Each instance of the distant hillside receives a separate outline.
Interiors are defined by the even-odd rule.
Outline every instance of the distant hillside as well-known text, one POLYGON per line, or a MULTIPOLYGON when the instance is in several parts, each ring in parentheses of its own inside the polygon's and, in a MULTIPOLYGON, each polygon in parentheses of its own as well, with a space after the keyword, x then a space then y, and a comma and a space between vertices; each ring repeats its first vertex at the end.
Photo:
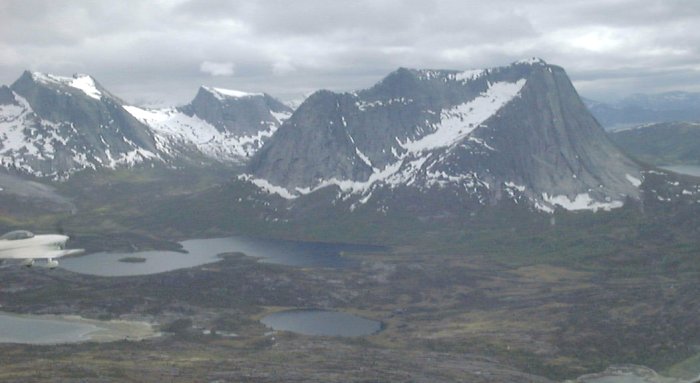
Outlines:
POLYGON ((700 165, 700 123, 675 122, 646 125, 632 129, 619 131, 610 133, 611 139, 622 149, 633 156, 651 164, 658 165, 691 164, 700 165))
POLYGON ((635 94, 613 103, 607 103, 584 99, 585 104, 601 125, 608 131, 624 129, 644 124, 664 122, 683 121, 700 121, 700 93, 681 92, 677 91, 657 94, 635 94))

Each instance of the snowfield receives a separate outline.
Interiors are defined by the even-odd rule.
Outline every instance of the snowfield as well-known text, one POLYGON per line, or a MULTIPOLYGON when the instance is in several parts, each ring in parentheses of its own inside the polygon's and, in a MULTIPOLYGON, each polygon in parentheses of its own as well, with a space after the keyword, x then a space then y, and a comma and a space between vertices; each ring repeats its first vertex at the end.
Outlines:
POLYGON ((32 72, 32 76, 35 81, 43 82, 43 83, 67 86, 80 90, 90 97, 99 100, 101 99, 102 93, 98 90, 94 80, 91 76, 82 74, 77 74, 72 77, 68 77, 60 76, 38 72, 32 72))
POLYGON ((220 131, 214 126, 194 115, 190 116, 175 108, 155 109, 146 109, 134 106, 123 106, 130 114, 150 128, 156 136, 156 140, 159 150, 172 155, 184 146, 192 146, 209 158, 225 162, 244 162, 246 158, 254 154, 262 145, 266 139, 272 136, 284 118, 288 118, 287 114, 279 113, 273 114, 278 120, 276 124, 269 124, 266 128, 259 131, 254 135, 242 136, 220 131))

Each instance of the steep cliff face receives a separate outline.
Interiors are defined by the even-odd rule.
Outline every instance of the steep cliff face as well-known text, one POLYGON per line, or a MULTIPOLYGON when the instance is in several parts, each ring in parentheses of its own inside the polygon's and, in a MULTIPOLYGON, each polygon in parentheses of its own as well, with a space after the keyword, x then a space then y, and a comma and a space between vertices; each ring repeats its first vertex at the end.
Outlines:
POLYGON ((179 109, 190 116, 196 116, 214 126, 220 131, 240 136, 248 136, 256 134, 263 127, 279 124, 279 120, 291 115, 292 109, 265 93, 248 93, 239 91, 203 86, 199 90, 192 102, 179 109))
POLYGON ((391 194, 385 190, 410 193, 416 205, 431 198, 428 194, 460 194, 461 198, 483 205, 497 203, 503 199, 526 200, 539 209, 550 211, 557 205, 570 209, 593 209, 617 207, 628 197, 639 198, 638 186, 642 179, 639 167, 616 149, 583 104, 563 69, 533 58, 498 68, 466 72, 398 69, 372 88, 354 93, 339 94, 323 91, 310 96, 250 162, 248 169, 253 182, 291 198, 334 184, 346 198, 356 197, 360 203, 391 194))

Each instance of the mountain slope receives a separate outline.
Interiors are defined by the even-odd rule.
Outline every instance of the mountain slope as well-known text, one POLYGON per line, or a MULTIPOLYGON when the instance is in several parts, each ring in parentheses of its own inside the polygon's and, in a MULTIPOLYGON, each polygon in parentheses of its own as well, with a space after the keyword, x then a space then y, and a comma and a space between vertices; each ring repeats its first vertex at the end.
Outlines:
POLYGON ((184 153, 197 152, 206 157, 221 162, 241 163, 261 147, 265 140, 271 136, 283 121, 291 115, 292 110, 281 102, 264 93, 254 94, 218 88, 201 87, 191 103, 180 108, 146 109, 133 106, 125 106, 126 110, 143 123, 150 127, 155 134, 159 150, 175 157, 184 153))
POLYGON ((130 165, 158 158, 154 137, 147 127, 140 123, 122 108, 122 102, 103 88, 92 77, 85 75, 76 75, 72 77, 63 77, 34 72, 26 72, 9 88, 3 87, 0 103, 0 152, 4 168, 42 177, 64 178, 81 169, 130 165))
POLYGON ((206 163, 215 162, 240 164, 256 151, 291 112, 290 108, 266 94, 248 94, 223 89, 202 87, 192 103, 180 108, 150 110, 128 105, 105 89, 89 75, 77 75, 66 77, 36 72, 26 72, 10 87, 0 87, 0 165, 11 172, 55 179, 64 179, 83 169, 113 168, 148 163, 206 163))
POLYGON ((537 208, 550 212, 556 204, 569 209, 593 209, 617 207, 628 197, 638 199, 642 176, 639 167, 616 149, 582 103, 563 69, 532 58, 505 67, 467 72, 399 69, 370 89, 348 94, 321 91, 309 97, 250 162, 248 178, 259 186, 291 199, 331 185, 337 187, 343 200, 355 198, 360 205, 366 203, 376 195, 399 204, 423 204, 439 195, 460 195, 460 205, 490 205, 506 199, 518 202, 524 199, 537 208))
POLYGON ((610 133, 611 139, 626 152, 642 160, 654 165, 692 164, 700 165, 700 123, 677 122, 660 123, 641 126, 633 129, 623 130, 610 133))

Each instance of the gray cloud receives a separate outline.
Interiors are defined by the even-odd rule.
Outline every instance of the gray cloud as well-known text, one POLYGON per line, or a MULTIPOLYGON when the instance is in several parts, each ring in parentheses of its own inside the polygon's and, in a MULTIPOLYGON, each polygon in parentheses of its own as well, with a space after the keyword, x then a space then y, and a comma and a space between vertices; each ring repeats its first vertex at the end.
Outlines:
POLYGON ((674 89, 697 90, 700 78, 700 3, 694 0, 598 0, 542 1, 494 0, 490 1, 440 0, 367 0, 345 1, 303 0, 290 1, 276 0, 247 1, 239 0, 124 0, 117 2, 69 0, 3 0, 0 4, 0 83, 11 83, 26 69, 66 74, 88 72, 108 88, 128 101, 171 104, 187 102, 202 84, 252 91, 264 91, 289 99, 320 88, 350 90, 368 86, 399 66, 462 69, 503 65, 523 57, 538 56, 566 68, 581 93, 593 98, 606 99, 635 92, 653 92, 674 89), (226 64, 216 68, 202 63, 226 64))
POLYGON ((234 73, 234 64, 231 62, 217 62, 205 61, 200 64, 200 71, 210 74, 212 76, 232 76, 234 73))

